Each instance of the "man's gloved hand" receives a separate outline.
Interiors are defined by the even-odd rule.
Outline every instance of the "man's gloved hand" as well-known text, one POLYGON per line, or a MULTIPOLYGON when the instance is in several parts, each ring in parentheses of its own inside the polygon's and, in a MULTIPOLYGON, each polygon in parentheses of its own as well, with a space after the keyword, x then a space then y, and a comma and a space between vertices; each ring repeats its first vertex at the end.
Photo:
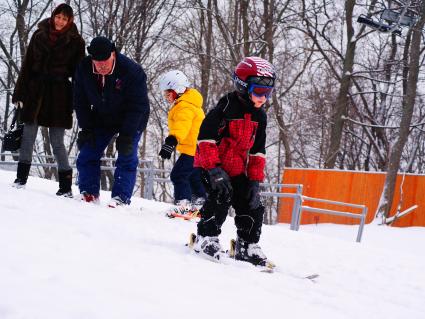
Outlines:
POLYGON ((220 167, 216 167, 208 171, 210 182, 211 187, 213 191, 217 193, 217 202, 219 203, 230 202, 232 195, 233 190, 231 185, 230 178, 226 172, 220 167))
POLYGON ((23 102, 21 101, 16 101, 15 104, 14 102, 15 108, 20 109, 24 108, 23 107, 23 102))
POLYGON ((117 138, 116 141, 116 148, 120 154, 124 155, 125 156, 131 155, 133 151, 133 140, 131 136, 125 135, 120 134, 117 138))
POLYGON ((259 182, 257 181, 249 181, 247 191, 246 198, 248 201, 248 205, 251 210, 257 209, 261 204, 260 196, 259 192, 259 182))
POLYGON ((82 129, 78 134, 76 142, 77 142, 77 146, 79 150, 86 144, 87 144, 91 147, 94 148, 96 144, 94 131, 90 129, 82 129))
POLYGON ((174 136, 170 135, 165 140, 164 144, 163 144, 159 153, 159 156, 163 159, 170 159, 172 154, 175 149, 177 144, 178 144, 177 140, 174 136))

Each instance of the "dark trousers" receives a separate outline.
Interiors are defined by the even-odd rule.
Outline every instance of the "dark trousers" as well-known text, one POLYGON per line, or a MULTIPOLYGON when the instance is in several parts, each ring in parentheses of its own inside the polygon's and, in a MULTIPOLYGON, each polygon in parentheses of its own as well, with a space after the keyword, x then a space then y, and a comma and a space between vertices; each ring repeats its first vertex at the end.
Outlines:
MULTIPOLYGON (((86 192, 95 195, 99 195, 100 187, 100 172, 101 158, 106 148, 116 133, 100 129, 95 131, 95 143, 94 147, 88 143, 84 144, 81 149, 77 158, 78 182, 80 192, 86 192)), ((138 149, 138 143, 142 134, 139 132, 133 136, 133 152, 129 155, 125 155, 118 153, 118 157, 115 165, 114 182, 112 189, 112 197, 119 196, 125 202, 129 204, 136 180, 138 163, 138 159, 137 155, 138 149)))
MULTIPOLYGON (((67 171, 71 170, 68 159, 68 155, 65 146, 64 142, 64 138, 65 128, 49 127, 49 136, 55 158, 58 165, 58 171, 60 172, 67 171)), ((34 146, 38 131, 39 126, 37 124, 33 124, 25 123, 24 128, 21 145, 19 153, 19 162, 31 164, 32 160, 32 155, 34 146)))
POLYGON ((205 190, 201 181, 200 170, 199 168, 194 168, 193 165, 194 161, 194 157, 186 154, 181 154, 175 164, 171 172, 170 177, 174 187, 174 198, 175 202, 184 199, 191 200, 192 196, 197 198, 200 197, 205 197, 205 190))
POLYGON ((248 178, 244 175, 239 175, 231 178, 231 182, 233 189, 231 201, 223 203, 217 200, 217 194, 211 188, 209 181, 209 177, 207 171, 202 171, 202 180, 204 183, 207 194, 207 199, 200 211, 202 216, 198 226, 198 234, 202 236, 218 236, 221 232, 221 227, 227 217, 228 211, 231 205, 235 210, 235 222, 238 237, 250 243, 256 243, 260 240, 264 211, 264 206, 261 204, 258 208, 253 210, 248 207, 247 193, 248 187, 248 178))

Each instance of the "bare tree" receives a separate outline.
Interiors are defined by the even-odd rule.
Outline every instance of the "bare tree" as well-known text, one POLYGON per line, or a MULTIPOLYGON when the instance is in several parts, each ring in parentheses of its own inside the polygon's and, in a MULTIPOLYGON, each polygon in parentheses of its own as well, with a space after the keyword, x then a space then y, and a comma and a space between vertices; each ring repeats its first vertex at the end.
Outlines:
POLYGON ((385 218, 389 216, 389 212, 392 206, 394 192, 396 179, 399 169, 402 152, 408 138, 410 132, 410 128, 416 100, 420 61, 420 55, 422 39, 423 35, 422 30, 425 23, 425 1, 421 1, 419 9, 419 20, 410 31, 412 39, 411 43, 407 51, 409 52, 407 75, 405 81, 405 94, 402 100, 402 114, 399 132, 397 140, 391 148, 389 159, 388 169, 381 198, 376 213, 376 217, 381 218, 385 218))
MULTIPOLYGON (((75 20, 87 42, 97 35, 104 35, 115 41, 118 49, 142 65, 147 74, 151 113, 147 129, 142 138, 139 153, 140 157, 152 159, 158 168, 170 169, 173 163, 160 160, 157 155, 162 141, 167 133, 167 106, 156 86, 160 74, 171 69, 182 69, 203 95, 205 112, 213 107, 224 92, 233 90, 232 74, 235 67, 244 56, 255 55, 268 59, 275 65, 277 74, 276 86, 270 102, 266 107, 269 121, 267 132, 267 161, 266 178, 268 182, 280 182, 284 166, 386 171, 390 173, 381 201, 390 208, 393 194, 389 192, 397 169, 422 174, 425 169, 425 147, 424 139, 425 103, 421 87, 425 81, 423 66, 424 62, 424 47, 420 48, 416 57, 413 53, 415 37, 420 37, 412 31, 406 35, 383 34, 356 23, 357 16, 362 13, 370 17, 386 8, 399 9, 406 1, 384 0, 357 1, 277 0, 189 0, 123 0, 75 0, 69 1, 76 14, 75 20), (418 61, 418 76, 414 77, 415 70, 414 59, 418 61), (414 81, 418 91, 413 99, 414 81)), ((3 132, 6 128, 10 111, 10 94, 31 33, 41 18, 47 16, 53 1, 36 2, 22 0, 8 2, 9 7, 0 9, 3 15, 13 22, 0 31, 0 95, 3 132)), ((51 154, 47 132, 43 130, 35 146, 35 154, 51 154)), ((75 140, 78 129, 76 120, 73 129, 66 133, 69 155, 76 154, 75 140)), ((162 200, 170 200, 171 189, 168 184, 157 184, 155 198, 162 200)), ((102 187, 109 188, 112 183, 112 174, 108 173, 102 177, 102 187)), ((115 157, 116 151, 113 142, 106 151, 107 156, 115 157)), ((273 208, 269 208, 267 222, 273 222, 273 208)), ((51 176, 53 172, 40 170, 40 175, 51 176)), ((169 177, 165 172, 161 177, 169 177)))
MULTIPOLYGON (((14 28, 11 31, 7 45, 0 36, 0 47, 3 54, 0 58, 0 60, 4 62, 7 71, 5 80, 1 74, 0 77, 0 81, 6 92, 6 98, 4 112, 3 131, 6 131, 8 126, 8 120, 10 113, 10 109, 11 97, 15 83, 15 80, 20 71, 19 62, 23 60, 27 49, 29 36, 34 30, 38 23, 43 17, 45 13, 50 6, 52 1, 50 0, 42 4, 34 3, 28 0, 21 1, 15 1, 9 5, 9 13, 15 20, 14 28), (16 62, 14 59, 17 55, 18 49, 19 47, 19 57, 16 62)), ((49 153, 50 147, 49 143, 45 152, 49 153)), ((49 175, 50 169, 46 168, 46 171, 49 175)), ((2 144, 2 150, 4 149, 2 144)))

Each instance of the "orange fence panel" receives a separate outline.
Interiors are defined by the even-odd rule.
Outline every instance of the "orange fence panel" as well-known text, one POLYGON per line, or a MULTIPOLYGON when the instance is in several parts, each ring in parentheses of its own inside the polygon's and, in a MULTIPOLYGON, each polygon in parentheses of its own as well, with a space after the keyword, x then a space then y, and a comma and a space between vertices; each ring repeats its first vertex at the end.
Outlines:
MULTIPOLYGON (((354 171, 307 169, 285 168, 283 175, 283 183, 288 184, 301 184, 304 186, 303 191, 303 195, 313 197, 368 206, 368 211, 366 223, 370 223, 373 219, 376 211, 383 187, 386 174, 381 172, 370 172, 354 171)), ((400 210, 403 211, 414 205, 419 206, 411 213, 394 222, 393 226, 405 227, 410 226, 425 226, 425 176, 421 175, 405 174, 402 190, 403 194, 400 210)), ((346 217, 309 213, 302 216, 301 224, 327 223, 346 224, 358 224, 359 221, 346 217)), ((284 223, 290 223, 293 201, 294 200, 282 198, 280 203, 279 216, 278 221, 284 223)), ((403 179, 403 175, 399 174, 397 178, 393 205, 390 216, 392 216, 396 213, 400 198, 401 191, 400 186, 403 179)), ((331 205, 326 205, 306 202, 302 204, 313 207, 329 209, 337 209, 331 205)), ((344 211, 352 213, 360 213, 347 207, 344 211)))

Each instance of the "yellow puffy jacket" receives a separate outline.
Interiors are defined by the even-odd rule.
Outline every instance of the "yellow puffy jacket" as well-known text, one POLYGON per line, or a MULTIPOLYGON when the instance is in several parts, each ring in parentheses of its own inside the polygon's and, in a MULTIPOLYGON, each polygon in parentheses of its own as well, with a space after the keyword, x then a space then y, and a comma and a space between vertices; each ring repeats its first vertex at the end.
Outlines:
POLYGON ((198 135, 201 124, 205 116, 202 107, 203 101, 203 97, 196 89, 190 88, 185 91, 174 103, 168 114, 168 119, 169 135, 173 135, 177 139, 178 143, 176 149, 181 153, 193 156, 195 155, 198 135))

